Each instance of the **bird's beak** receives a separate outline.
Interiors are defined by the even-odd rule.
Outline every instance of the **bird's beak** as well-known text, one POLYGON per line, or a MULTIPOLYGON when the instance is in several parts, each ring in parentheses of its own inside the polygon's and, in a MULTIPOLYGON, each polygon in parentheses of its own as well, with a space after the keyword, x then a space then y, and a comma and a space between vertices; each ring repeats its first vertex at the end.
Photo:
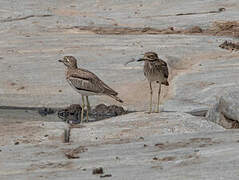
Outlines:
POLYGON ((141 58, 137 60, 137 62, 141 61, 145 61, 145 59, 141 58))
POLYGON ((61 59, 57 61, 62 62, 64 61, 61 59))

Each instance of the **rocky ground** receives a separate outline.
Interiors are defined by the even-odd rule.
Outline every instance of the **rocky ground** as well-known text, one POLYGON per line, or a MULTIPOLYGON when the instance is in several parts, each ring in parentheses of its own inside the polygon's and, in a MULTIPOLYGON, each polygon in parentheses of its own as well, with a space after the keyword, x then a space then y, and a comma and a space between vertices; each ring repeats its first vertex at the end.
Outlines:
MULTIPOLYGON (((200 179, 217 180, 238 179, 238 164, 239 130, 230 128, 238 128, 238 107, 237 100, 239 68, 238 60, 239 56, 237 44, 239 35, 239 3, 235 0, 213 0, 209 1, 197 0, 182 0, 178 2, 173 0, 145 1, 111 1, 107 0, 71 1, 60 0, 39 2, 24 0, 20 1, 0 1, 0 47, 1 51, 0 58, 0 124, 0 180, 51 179, 97 179, 101 178, 122 179, 200 179), (124 100, 123 108, 131 113, 85 124, 71 128, 70 143, 63 143, 64 130, 67 126, 57 115, 56 111, 67 106, 81 103, 81 97, 71 89, 64 78, 64 66, 56 61, 66 55, 74 55, 78 60, 79 65, 94 72, 109 85, 119 92, 119 97, 124 100), (170 65, 170 86, 163 87, 161 99, 161 113, 146 114, 149 104, 149 91, 148 84, 143 75, 142 64, 136 62, 126 63, 134 58, 140 58, 145 51, 154 51, 170 65), (52 108, 54 112, 48 115, 41 114, 42 107, 52 108), (93 169, 103 167, 103 172, 99 171, 93 169)), ((92 107, 101 103, 122 106, 108 97, 90 97, 92 107)), ((157 92, 157 85, 153 90, 157 92)))

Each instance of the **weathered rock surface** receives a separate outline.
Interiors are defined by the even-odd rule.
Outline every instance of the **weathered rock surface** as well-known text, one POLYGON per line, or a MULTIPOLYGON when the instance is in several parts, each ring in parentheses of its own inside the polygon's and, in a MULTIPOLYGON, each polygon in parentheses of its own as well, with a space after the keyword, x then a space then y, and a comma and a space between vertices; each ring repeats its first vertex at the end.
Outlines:
MULTIPOLYGON (((9 180, 42 179, 42 178, 55 180, 72 179, 98 179, 99 177, 91 174, 94 168, 103 167, 105 174, 111 174, 113 179, 167 179, 171 180, 182 179, 203 179, 217 180, 219 176, 222 179, 237 179, 237 167, 239 142, 239 131, 218 131, 220 128, 212 132, 206 132, 206 129, 200 128, 201 133, 192 133, 192 129, 188 127, 189 133, 177 133, 175 136, 172 131, 167 132, 167 128, 171 129, 173 119, 170 118, 168 125, 163 118, 157 119, 155 114, 152 124, 159 126, 162 122, 161 132, 155 128, 150 134, 150 128, 142 116, 141 120, 135 119, 131 121, 122 118, 122 124, 117 120, 101 122, 96 122, 89 124, 85 124, 85 127, 75 130, 74 134, 81 132, 81 136, 77 136, 73 137, 73 142, 66 144, 61 142, 61 136, 63 132, 64 123, 52 123, 39 122, 32 123, 26 122, 22 124, 2 124, 0 128, 5 127, 5 131, 1 129, 1 138, 5 136, 6 140, 4 144, 1 139, 0 154, 0 176, 1 180, 9 180), (118 138, 112 137, 116 134, 116 127, 125 134, 118 138), (129 137, 126 135, 130 130, 135 132, 129 137), (75 159, 68 158, 69 153, 73 153, 75 159), (97 139, 91 134, 95 132, 100 137, 97 139), (24 133, 18 129, 22 127, 26 127, 24 133), (34 132, 32 127, 36 127, 34 132), (16 146, 15 142, 20 142, 16 146)), ((190 115, 186 115, 188 118, 188 122, 179 121, 175 129, 180 128, 180 122, 185 128, 190 122, 190 115)), ((194 132, 197 131, 198 126, 195 126, 194 132)), ((147 120, 150 124, 150 114, 147 120)))
POLYGON ((219 101, 221 110, 224 115, 229 119, 231 119, 239 122, 239 90, 231 89, 233 90, 230 90, 226 91, 225 95, 222 96, 219 101))
POLYGON ((229 90, 229 88, 218 100, 209 110, 206 116, 206 118, 210 121, 214 122, 226 128, 239 128, 239 97, 238 95, 239 91, 234 89, 229 90))
MULTIPOLYGON (((107 0, 101 1, 68 1, 62 0, 54 1, 23 1, 1 1, 0 38, 1 61, 0 70, 0 106, 31 107, 43 107, 56 109, 80 103, 80 96, 71 89, 64 79, 64 67, 56 61, 64 55, 73 55, 79 59, 79 66, 91 70, 114 89, 119 92, 119 97, 125 101, 124 107, 131 111, 144 111, 148 110, 149 92, 148 84, 143 75, 142 65, 135 62, 125 66, 124 64, 131 59, 140 57, 145 51, 154 51, 169 64, 170 72, 170 86, 162 89, 161 114, 145 114, 141 112, 132 113, 98 122, 84 124, 78 128, 73 128, 71 132, 70 143, 62 143, 65 124, 59 121, 56 115, 40 116, 38 112, 4 109, 0 109, 0 160, 0 180, 51 179, 99 179, 98 175, 92 175, 92 169, 102 166, 105 174, 111 174, 113 179, 167 179, 171 180, 186 179, 226 180, 231 179, 238 180, 238 148, 239 132, 235 130, 226 130, 220 126, 201 117, 210 106, 217 103, 216 95, 220 97, 225 87, 233 89, 237 88, 239 83, 238 59, 239 53, 222 49, 218 46, 225 41, 233 41, 233 37, 238 37, 238 25, 239 7, 238 0, 218 1, 186 0, 176 1, 172 0, 114 1, 107 0), (80 146, 85 146, 89 150, 78 154, 76 159, 68 159, 65 153, 75 149, 80 146), (189 32, 185 35, 177 32, 184 29, 189 32), (156 34, 160 29, 164 30, 162 34, 156 34), (201 116, 192 116, 187 113, 195 114, 201 116)), ((89 98, 93 106, 100 103, 117 104, 112 99, 104 96, 89 98)), ((48 114, 50 109, 45 109, 41 114, 48 114)))
POLYGON ((142 137, 146 137, 152 135, 161 135, 172 134, 172 135, 184 133, 206 132, 219 131, 225 130, 221 126, 217 125, 206 120, 202 117, 194 117, 185 113, 173 113, 163 112, 158 115, 157 113, 151 114, 145 114, 144 112, 132 113, 102 121, 87 124, 86 128, 78 129, 71 129, 71 140, 74 142, 85 143, 89 142, 91 143, 95 142, 100 144, 104 142, 112 142, 122 140, 122 141, 127 140, 136 139, 142 137))

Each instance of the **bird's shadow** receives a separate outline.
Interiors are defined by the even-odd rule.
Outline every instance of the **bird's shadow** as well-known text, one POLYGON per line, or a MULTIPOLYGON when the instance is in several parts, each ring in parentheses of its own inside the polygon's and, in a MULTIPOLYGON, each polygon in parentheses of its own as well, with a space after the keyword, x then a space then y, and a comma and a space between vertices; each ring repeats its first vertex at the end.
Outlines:
MULTIPOLYGON (((113 105, 108 106, 104 104, 100 104, 95 107, 95 108, 90 110, 89 115, 89 121, 87 122, 93 122, 103 120, 109 118, 118 116, 126 114, 131 112, 126 110, 122 107, 121 106, 113 105)), ((84 111, 84 119, 85 120, 81 121, 81 113, 82 109, 80 105, 78 104, 73 104, 68 107, 62 109, 58 111, 58 117, 65 121, 69 123, 77 124, 86 121, 86 111, 84 111)))

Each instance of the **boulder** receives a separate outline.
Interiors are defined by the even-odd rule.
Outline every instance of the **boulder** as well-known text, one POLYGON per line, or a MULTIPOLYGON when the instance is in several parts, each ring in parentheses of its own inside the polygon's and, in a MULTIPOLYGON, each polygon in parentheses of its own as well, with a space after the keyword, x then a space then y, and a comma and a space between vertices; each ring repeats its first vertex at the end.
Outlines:
POLYGON ((224 95, 220 98, 219 102, 221 109, 222 113, 229 119, 231 119, 239 122, 239 90, 234 90, 236 91, 229 91, 224 95))
POLYGON ((214 105, 210 108, 209 109, 207 113, 206 118, 210 121, 214 122, 228 129, 235 128, 239 128, 239 91, 237 90, 229 90, 221 96, 214 105))

